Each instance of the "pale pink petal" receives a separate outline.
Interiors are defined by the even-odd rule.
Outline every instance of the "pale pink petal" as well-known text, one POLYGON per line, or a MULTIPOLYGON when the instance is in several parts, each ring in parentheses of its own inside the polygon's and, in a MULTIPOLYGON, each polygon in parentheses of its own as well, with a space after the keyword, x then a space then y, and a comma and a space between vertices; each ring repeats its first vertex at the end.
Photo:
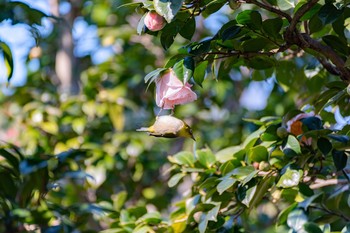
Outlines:
POLYGON ((148 12, 144 19, 145 26, 150 30, 153 31, 158 31, 162 29, 165 25, 166 23, 164 18, 160 15, 154 11, 149 11, 151 12, 148 12))

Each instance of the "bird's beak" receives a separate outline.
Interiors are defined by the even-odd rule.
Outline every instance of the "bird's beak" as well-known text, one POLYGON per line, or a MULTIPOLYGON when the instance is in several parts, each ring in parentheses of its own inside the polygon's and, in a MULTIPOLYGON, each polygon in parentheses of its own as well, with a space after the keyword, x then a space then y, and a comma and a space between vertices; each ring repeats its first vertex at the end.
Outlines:
POLYGON ((191 138, 195 141, 197 140, 195 139, 193 134, 191 132, 191 138))

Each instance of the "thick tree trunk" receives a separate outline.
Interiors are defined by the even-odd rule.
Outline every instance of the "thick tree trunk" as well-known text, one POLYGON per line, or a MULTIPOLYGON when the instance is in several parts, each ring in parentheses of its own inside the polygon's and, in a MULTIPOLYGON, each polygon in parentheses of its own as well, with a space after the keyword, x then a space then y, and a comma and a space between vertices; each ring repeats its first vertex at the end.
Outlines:
POLYGON ((52 14, 57 17, 63 19, 57 24, 58 30, 58 45, 59 47, 56 56, 55 72, 60 83, 59 89, 60 93, 69 95, 73 94, 77 94, 79 91, 79 87, 78 82, 79 78, 76 74, 79 72, 75 72, 74 67, 76 67, 76 61, 73 52, 74 47, 72 33, 72 27, 74 19, 74 13, 75 12, 71 11, 65 15, 60 15, 59 10, 59 0, 50 0, 51 10, 52 14))

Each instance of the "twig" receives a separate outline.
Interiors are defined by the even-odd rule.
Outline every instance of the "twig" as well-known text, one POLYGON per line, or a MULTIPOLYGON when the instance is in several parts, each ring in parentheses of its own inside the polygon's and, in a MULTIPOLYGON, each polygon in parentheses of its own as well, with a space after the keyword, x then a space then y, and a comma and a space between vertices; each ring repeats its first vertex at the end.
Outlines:
POLYGON ((346 216, 341 213, 339 213, 333 212, 325 208, 323 208, 318 206, 310 205, 309 208, 317 209, 325 212, 329 214, 337 216, 342 218, 347 221, 350 221, 350 218, 346 216))

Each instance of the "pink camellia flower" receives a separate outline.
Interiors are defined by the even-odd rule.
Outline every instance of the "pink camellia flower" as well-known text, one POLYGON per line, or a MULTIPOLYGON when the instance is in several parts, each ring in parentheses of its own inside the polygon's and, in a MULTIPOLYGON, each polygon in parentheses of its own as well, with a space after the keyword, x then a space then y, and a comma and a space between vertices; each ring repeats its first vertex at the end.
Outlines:
MULTIPOLYGON (((300 120, 306 118, 310 117, 314 117, 315 115, 313 112, 309 112, 311 113, 301 113, 297 115, 291 119, 287 122, 287 131, 296 136, 303 134, 304 132, 302 128, 303 124, 300 120)), ((312 138, 307 138, 304 136, 302 136, 301 141, 302 142, 306 145, 311 145, 312 143, 312 138)), ((317 114, 316 117, 320 118, 317 114)))
POLYGON ((183 84, 178 78, 173 70, 169 69, 165 74, 156 80, 156 104, 160 107, 164 109, 173 109, 176 105, 180 105, 188 103, 193 101, 197 99, 196 93, 191 90, 191 86, 189 83, 183 84))
POLYGON ((160 15, 154 11, 149 11, 145 17, 144 19, 144 23, 149 30, 154 31, 158 31, 162 29, 166 24, 166 22, 164 18, 160 15))

